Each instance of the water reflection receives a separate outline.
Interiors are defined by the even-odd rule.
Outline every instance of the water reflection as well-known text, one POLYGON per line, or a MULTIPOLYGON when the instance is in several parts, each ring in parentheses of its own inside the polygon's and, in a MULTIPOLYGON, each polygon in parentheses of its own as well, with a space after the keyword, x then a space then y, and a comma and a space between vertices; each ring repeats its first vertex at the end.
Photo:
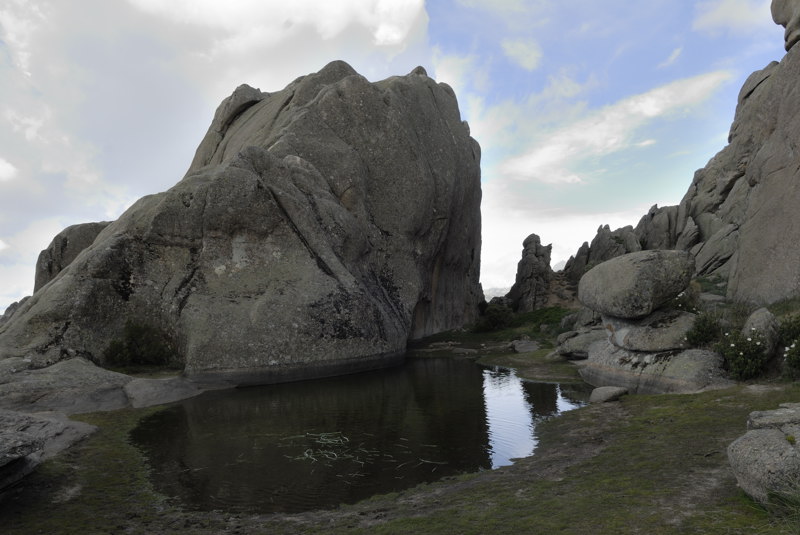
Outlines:
POLYGON ((453 359, 412 359, 402 366, 387 370, 323 380, 208 393, 169 407, 143 420, 130 437, 148 456, 156 488, 191 508, 268 512, 294 512, 354 502, 372 495, 399 490, 450 475, 510 464, 510 459, 529 455, 535 446, 535 423, 542 418, 576 406, 578 402, 564 398, 558 385, 523 382, 508 370, 482 368, 469 361, 453 359))

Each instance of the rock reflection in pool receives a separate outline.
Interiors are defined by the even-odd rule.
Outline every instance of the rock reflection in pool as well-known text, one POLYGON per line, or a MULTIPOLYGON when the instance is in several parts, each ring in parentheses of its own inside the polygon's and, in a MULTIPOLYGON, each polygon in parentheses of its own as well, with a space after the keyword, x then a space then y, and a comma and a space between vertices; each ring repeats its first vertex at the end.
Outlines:
POLYGON ((153 483, 160 492, 176 498, 183 506, 191 509, 254 512, 296 512, 356 502, 372 495, 400 490, 451 475, 510 464, 510 459, 531 454, 535 445, 535 423, 544 417, 581 405, 581 393, 566 398, 559 385, 524 382, 510 370, 482 368, 467 360, 445 359, 410 359, 402 366, 380 371, 314 381, 210 392, 168 407, 144 419, 131 434, 132 441, 144 452, 150 463, 153 483))

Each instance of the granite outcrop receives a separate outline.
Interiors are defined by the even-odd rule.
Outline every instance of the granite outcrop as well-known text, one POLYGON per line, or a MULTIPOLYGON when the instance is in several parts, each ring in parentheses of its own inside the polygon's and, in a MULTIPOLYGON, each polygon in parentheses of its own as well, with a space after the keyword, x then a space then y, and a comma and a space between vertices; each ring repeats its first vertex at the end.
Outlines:
POLYGON ((472 323, 483 295, 478 282, 480 259, 480 148, 461 119, 455 94, 449 86, 434 82, 421 67, 406 75, 371 83, 343 62, 333 62, 318 72, 298 79, 282 90, 271 94, 244 85, 221 103, 185 177, 168 191, 142 198, 114 222, 74 227, 59 235, 40 258, 36 291, 0 328, 0 361, 19 358, 32 371, 77 358, 104 365, 129 331, 149 333, 171 352, 169 360, 197 380, 223 380, 236 385, 303 379, 385 366, 401 359, 408 340, 472 323))
POLYGON ((800 47, 794 46, 800 38, 800 7, 794 0, 775 0, 772 5, 773 20, 786 28, 785 45, 787 52, 780 62, 774 62, 748 76, 739 93, 735 115, 729 134, 727 145, 697 172, 678 206, 653 206, 636 225, 613 230, 606 225, 601 226, 592 240, 583 244, 567 263, 564 270, 565 276, 575 284, 591 268, 611 258, 642 250, 674 249, 690 252, 695 259, 695 275, 718 281, 727 287, 727 299, 764 305, 788 298, 800 296, 800 280, 795 276, 800 269, 800 220, 796 208, 800 200, 800 154, 792 144, 800 135, 800 108, 797 104, 797 80, 800 75, 800 47))

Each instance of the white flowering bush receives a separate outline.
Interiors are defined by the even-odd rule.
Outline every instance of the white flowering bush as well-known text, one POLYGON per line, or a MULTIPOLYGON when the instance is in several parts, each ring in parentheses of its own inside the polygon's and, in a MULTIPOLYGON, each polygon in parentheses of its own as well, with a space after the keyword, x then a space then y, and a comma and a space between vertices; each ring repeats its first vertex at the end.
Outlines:
POLYGON ((747 380, 758 376, 763 370, 767 361, 763 336, 754 329, 745 334, 736 331, 726 332, 714 349, 724 357, 726 367, 732 377, 738 380, 747 380))
POLYGON ((783 368, 786 374, 792 378, 796 378, 800 377, 800 316, 792 316, 782 320, 779 331, 780 340, 783 348, 783 368))

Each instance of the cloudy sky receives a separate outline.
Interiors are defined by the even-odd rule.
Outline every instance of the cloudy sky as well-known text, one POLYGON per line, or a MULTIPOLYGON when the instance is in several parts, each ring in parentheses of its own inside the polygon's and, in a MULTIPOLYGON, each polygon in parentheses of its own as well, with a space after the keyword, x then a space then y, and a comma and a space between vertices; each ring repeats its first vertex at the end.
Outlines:
POLYGON ((677 204, 690 183, 693 172, 725 145, 739 89, 748 74, 783 56, 782 28, 773 25, 766 0, 370 0, 0 0, 0 309, 32 291, 36 257, 58 231, 74 223, 114 219, 139 196, 168 189, 183 176, 219 102, 242 82, 271 92, 335 59, 343 59, 372 81, 424 66, 431 76, 455 88, 462 113, 483 150, 483 234, 482 279, 485 288, 511 286, 524 237, 534 232, 553 245, 553 264, 565 260, 602 225, 634 225, 652 204, 677 204))

